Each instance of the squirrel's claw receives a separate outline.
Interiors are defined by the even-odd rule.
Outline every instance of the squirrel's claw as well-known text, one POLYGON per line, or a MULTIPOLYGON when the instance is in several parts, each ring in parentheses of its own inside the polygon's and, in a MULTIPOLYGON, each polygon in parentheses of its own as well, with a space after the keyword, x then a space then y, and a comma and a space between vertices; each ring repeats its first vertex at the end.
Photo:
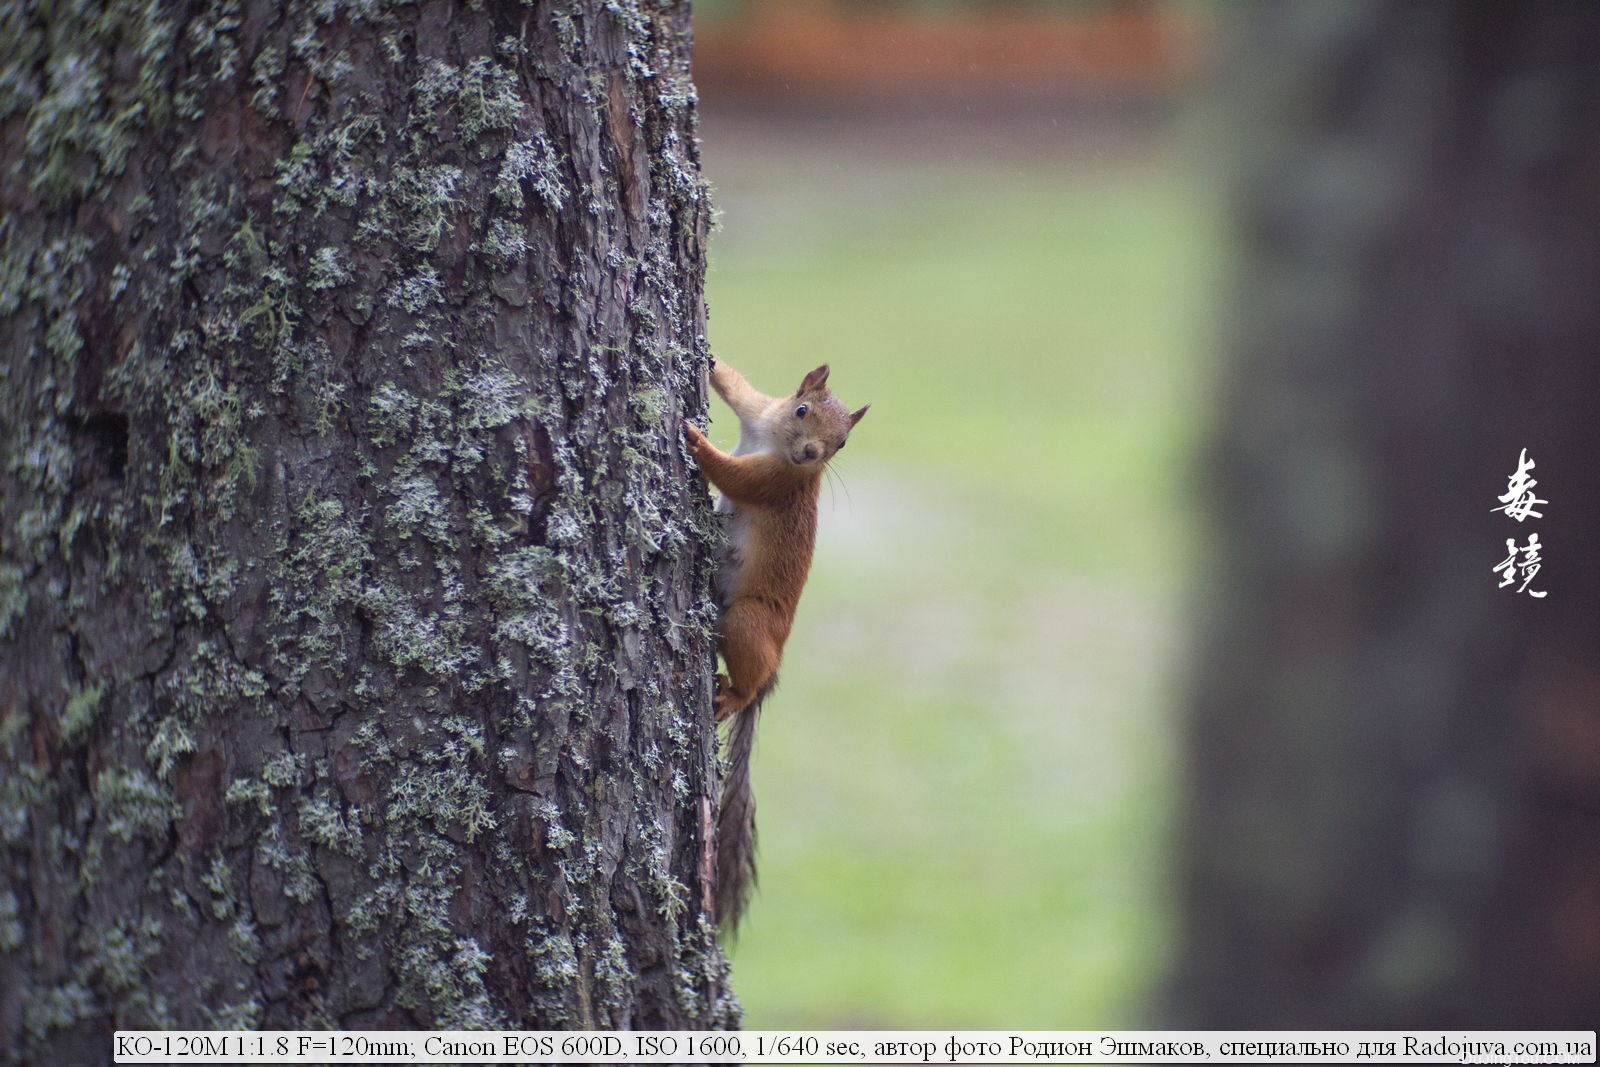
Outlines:
POLYGON ((687 420, 683 421, 686 440, 691 454, 697 461, 701 460, 707 449, 712 447, 709 441, 700 430, 687 420))

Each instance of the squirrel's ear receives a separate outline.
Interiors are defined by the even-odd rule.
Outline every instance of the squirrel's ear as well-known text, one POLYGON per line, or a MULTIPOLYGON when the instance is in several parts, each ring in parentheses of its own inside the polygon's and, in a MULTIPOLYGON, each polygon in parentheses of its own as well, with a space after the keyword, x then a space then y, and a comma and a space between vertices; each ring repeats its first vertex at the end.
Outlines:
POLYGON ((870 408, 872 404, 868 403, 852 413, 849 417, 850 424, 852 428, 863 418, 870 408))
POLYGON ((821 389, 825 386, 829 373, 829 364, 823 364, 806 375, 795 395, 800 396, 807 392, 821 389))

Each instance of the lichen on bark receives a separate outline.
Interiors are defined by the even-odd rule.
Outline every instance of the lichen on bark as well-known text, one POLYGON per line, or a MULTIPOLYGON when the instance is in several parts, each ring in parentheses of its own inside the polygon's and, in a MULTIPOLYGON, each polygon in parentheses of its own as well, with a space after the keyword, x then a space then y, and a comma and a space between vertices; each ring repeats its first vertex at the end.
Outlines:
POLYGON ((713 792, 714 740, 709 723, 711 515, 675 432, 679 417, 703 410, 705 186, 698 173, 685 7, 654 3, 215 4, 67 4, 0 14, 0 138, 9 161, 0 180, 0 416, 8 430, 0 473, 0 851, 0 1041, 29 1057, 104 1058, 96 1038, 113 1026, 722 1026, 738 1020, 713 930, 699 910, 700 799, 713 792))

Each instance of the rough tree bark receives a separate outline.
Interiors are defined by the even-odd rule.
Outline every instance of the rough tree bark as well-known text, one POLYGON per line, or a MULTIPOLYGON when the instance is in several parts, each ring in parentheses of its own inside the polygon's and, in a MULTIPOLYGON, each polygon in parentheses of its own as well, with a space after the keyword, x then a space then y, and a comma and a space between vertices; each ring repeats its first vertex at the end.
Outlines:
POLYGON ((1203 592, 1208 611, 1194 711, 1183 881, 1185 919, 1173 1021, 1202 1027, 1590 1027, 1600 1011, 1600 387, 1600 9, 1589 3, 1267 4, 1246 9, 1235 94, 1241 265, 1211 489, 1217 552, 1203 592), (1496 584, 1508 537, 1524 545, 1534 531, 1545 546, 1539 601, 1496 584), (1493 510, 1525 448, 1533 458, 1544 517, 1519 524, 1493 510))
POLYGON ((300 4, 242 0, 159 4, 85 1, 7 7, 0 17, 0 359, 0 1045, 8 1061, 105 1062, 111 1027, 713 1027, 738 1021, 704 902, 705 806, 714 789, 707 493, 680 446, 679 416, 703 411, 705 195, 695 140, 687 4, 646 0, 300 4))

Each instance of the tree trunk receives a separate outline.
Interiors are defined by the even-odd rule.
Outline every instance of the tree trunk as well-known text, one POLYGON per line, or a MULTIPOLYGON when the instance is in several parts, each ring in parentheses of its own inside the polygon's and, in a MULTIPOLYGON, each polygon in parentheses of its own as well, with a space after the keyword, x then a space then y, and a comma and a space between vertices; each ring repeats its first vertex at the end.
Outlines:
POLYGON ((0 200, 0 448, 0 1047, 20 1061, 106 1063, 112 1027, 716 1027, 738 1021, 706 906, 709 802, 715 790, 708 494, 680 445, 679 418, 704 411, 703 247, 709 209, 698 169, 687 4, 652 1, 281 5, 254 0, 163 5, 10 5, 0 17, 0 200))
POLYGON ((1237 94, 1241 270, 1209 500, 1214 504, 1215 559, 1202 590, 1207 616, 1194 714, 1183 878, 1184 936, 1173 1021, 1201 1027, 1592 1027, 1600 1008, 1600 418, 1600 8, 1584 3, 1268 4, 1248 9, 1237 94), (1519 523, 1495 510, 1524 448, 1534 460, 1543 517, 1519 523), (1534 597, 1497 584, 1508 537, 1523 545, 1534 532, 1546 549, 1534 597))

